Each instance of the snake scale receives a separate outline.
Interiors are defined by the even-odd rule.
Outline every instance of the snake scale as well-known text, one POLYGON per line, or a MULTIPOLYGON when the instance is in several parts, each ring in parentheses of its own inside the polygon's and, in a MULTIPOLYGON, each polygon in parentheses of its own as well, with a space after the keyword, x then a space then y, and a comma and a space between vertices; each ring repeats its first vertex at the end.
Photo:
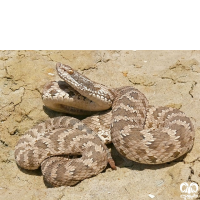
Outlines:
POLYGON ((44 104, 49 108, 58 111, 78 115, 92 115, 82 120, 67 116, 58 117, 50 119, 33 127, 22 136, 15 147, 15 158, 18 165, 22 168, 30 170, 34 170, 40 167, 45 181, 56 187, 64 185, 71 186, 76 184, 82 180, 96 175, 103 171, 109 162, 113 169, 116 168, 106 145, 112 142, 119 153, 127 158, 136 162, 147 164, 159 164, 169 162, 174 160, 188 152, 192 148, 194 141, 194 128, 189 118, 180 110, 166 107, 159 107, 149 106, 147 99, 140 91, 130 86, 112 89, 91 80, 70 67, 60 63, 56 64, 57 73, 63 81, 54 81, 46 84, 42 96, 44 104))

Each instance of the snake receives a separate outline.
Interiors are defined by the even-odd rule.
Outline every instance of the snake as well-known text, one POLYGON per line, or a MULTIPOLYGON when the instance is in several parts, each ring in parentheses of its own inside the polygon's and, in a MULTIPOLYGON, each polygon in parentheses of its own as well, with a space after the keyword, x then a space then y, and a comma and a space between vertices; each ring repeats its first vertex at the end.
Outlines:
POLYGON ((108 144, 112 143, 120 154, 130 160, 144 164, 161 164, 173 161, 190 151, 193 147, 195 135, 194 127, 189 117, 183 112, 178 109, 163 106, 157 107, 150 105, 145 95, 137 89, 131 86, 125 86, 117 88, 110 88, 104 85, 91 80, 76 70, 65 64, 57 63, 56 66, 57 73, 62 80, 49 82, 44 87, 42 98, 45 106, 50 109, 69 114, 66 116, 62 116, 49 119, 35 126, 26 132, 19 140, 15 147, 15 158, 17 165, 21 168, 29 170, 35 170, 41 167, 42 174, 45 181, 54 187, 67 186, 73 186, 83 180, 97 175, 103 171, 110 163, 111 169, 116 169, 115 163, 107 146, 108 144), (82 115, 85 119, 79 120, 75 115, 82 115))

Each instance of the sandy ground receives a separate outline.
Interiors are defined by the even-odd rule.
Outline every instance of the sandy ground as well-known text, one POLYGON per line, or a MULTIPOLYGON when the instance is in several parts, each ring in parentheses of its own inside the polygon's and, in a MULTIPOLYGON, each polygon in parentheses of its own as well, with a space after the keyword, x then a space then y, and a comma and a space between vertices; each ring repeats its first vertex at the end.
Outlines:
MULTIPOLYGON (((0 119, 0 199, 32 199, 53 199, 100 199, 119 199, 123 200, 130 199, 149 200, 147 199, 177 200, 181 198, 180 184, 184 182, 194 182, 200 185, 200 161, 199 163, 200 150, 198 146, 200 138, 200 114, 199 110, 200 88, 200 51, 0 51, 0 109, 1 107, 0 119), (60 80, 55 71, 55 66, 56 62, 61 62, 69 65, 76 69, 93 80, 111 87, 115 87, 131 85, 143 92, 149 100, 150 104, 158 106, 170 106, 184 111, 194 124, 196 132, 196 137, 194 146, 191 152, 181 159, 167 164, 153 166, 140 164, 125 160, 118 156, 113 148, 114 158, 118 166, 116 172, 109 169, 95 177, 83 181, 79 184, 73 187, 48 188, 44 183, 40 170, 32 171, 20 170, 17 166, 14 159, 14 146, 24 132, 29 129, 34 125, 48 118, 63 115, 44 108, 41 98, 41 92, 45 83, 51 80, 60 80)), ((200 199, 200 193, 196 193, 200 199)))

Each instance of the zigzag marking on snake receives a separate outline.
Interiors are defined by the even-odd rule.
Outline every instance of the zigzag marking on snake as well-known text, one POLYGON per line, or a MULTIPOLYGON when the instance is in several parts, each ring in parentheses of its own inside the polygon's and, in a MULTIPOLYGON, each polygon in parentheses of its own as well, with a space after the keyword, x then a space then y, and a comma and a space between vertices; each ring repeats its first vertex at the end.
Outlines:
POLYGON ((62 81, 49 83, 45 86, 42 98, 45 105, 51 109, 72 114, 83 115, 93 115, 88 117, 81 121, 75 118, 69 117, 59 117, 48 120, 30 129, 19 141, 15 149, 15 158, 18 165, 24 169, 33 170, 40 167, 45 180, 53 186, 70 185, 74 185, 82 180, 96 175, 104 170, 109 162, 114 170, 115 165, 105 144, 112 142, 120 154, 133 161, 148 164, 159 164, 169 162, 174 160, 188 152, 192 148, 194 141, 194 128, 189 118, 180 110, 166 107, 159 107, 149 106, 147 99, 141 92, 133 87, 129 86, 119 88, 111 89, 101 84, 95 82, 82 75, 68 66, 58 63, 56 66, 58 74, 65 82, 62 81), (96 111, 101 111, 95 115, 96 111), (104 111, 108 109, 112 110, 104 111))

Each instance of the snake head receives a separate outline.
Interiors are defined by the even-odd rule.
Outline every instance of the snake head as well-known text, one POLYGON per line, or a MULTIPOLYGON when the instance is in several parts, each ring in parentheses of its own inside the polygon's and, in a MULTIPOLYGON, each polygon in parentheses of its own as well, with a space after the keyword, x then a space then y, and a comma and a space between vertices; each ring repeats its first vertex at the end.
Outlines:
POLYGON ((69 66, 64 64, 58 63, 57 62, 56 67, 57 72, 61 79, 62 79, 68 84, 76 90, 79 91, 79 89, 81 90, 85 88, 88 88, 89 86, 93 86, 93 82, 89 79, 83 75, 79 73, 75 70, 73 69, 69 66))
POLYGON ((74 71, 70 66, 66 65, 64 65, 58 62, 56 65, 56 68, 59 73, 60 70, 64 70, 62 71, 69 73, 67 74, 71 75, 75 72, 74 71))

